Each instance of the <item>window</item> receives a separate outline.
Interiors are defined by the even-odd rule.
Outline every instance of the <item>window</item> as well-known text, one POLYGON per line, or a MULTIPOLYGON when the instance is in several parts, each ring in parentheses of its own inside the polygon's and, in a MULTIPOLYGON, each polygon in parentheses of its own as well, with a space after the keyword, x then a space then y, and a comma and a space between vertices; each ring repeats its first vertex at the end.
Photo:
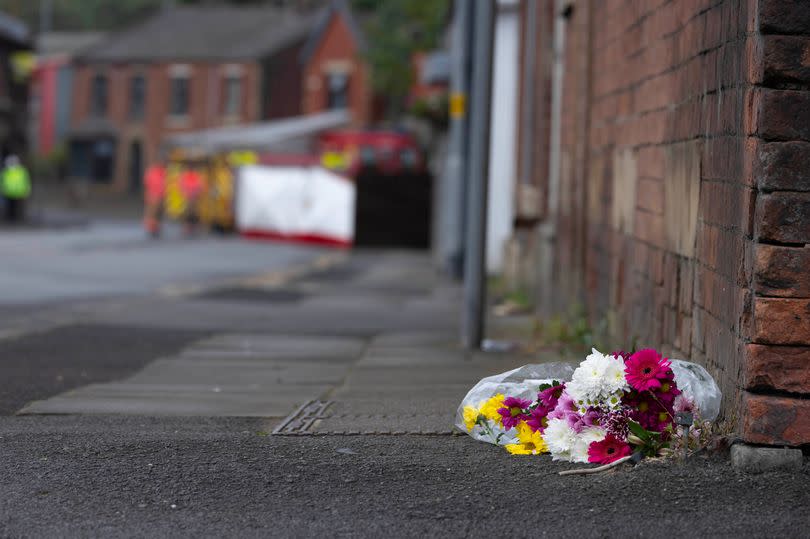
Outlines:
POLYGON ((327 108, 334 109, 346 108, 348 105, 348 86, 349 81, 348 74, 344 73, 331 73, 327 75, 327 108))
POLYGON ((183 117, 189 115, 189 102, 190 96, 189 77, 184 74, 172 74, 170 81, 170 100, 169 115, 177 117, 183 117))
POLYGON ((238 75, 230 75, 225 78, 224 105, 223 115, 227 117, 239 117, 241 112, 242 92, 242 78, 238 75))
POLYGON ((130 113, 130 118, 134 120, 142 120, 145 115, 146 87, 146 79, 141 75, 132 76, 130 83, 130 105, 129 109, 130 113))
POLYGON ((105 116, 107 112, 108 96, 108 82, 106 77, 101 74, 96 74, 93 78, 91 84, 91 97, 90 110, 92 115, 99 117, 105 116))

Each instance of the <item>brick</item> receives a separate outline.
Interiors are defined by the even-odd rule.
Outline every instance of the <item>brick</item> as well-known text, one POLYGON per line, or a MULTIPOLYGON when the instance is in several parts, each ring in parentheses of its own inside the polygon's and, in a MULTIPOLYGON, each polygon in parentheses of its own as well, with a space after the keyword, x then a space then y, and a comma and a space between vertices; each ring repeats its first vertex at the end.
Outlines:
POLYGON ((783 82, 801 83, 810 81, 810 37, 800 36, 792 36, 775 35, 762 37, 762 84, 771 85, 783 82))
POLYGON ((759 145, 754 166, 754 173, 760 189, 767 191, 779 190, 810 191, 810 143, 797 141, 777 142, 763 143, 759 145))
POLYGON ((772 390, 796 393, 810 393, 810 348, 806 347, 782 346, 772 346, 756 344, 747 344, 745 354, 745 390, 772 390))
MULTIPOLYGON (((743 164, 742 144, 738 137, 726 136, 721 136, 704 141, 701 159, 701 174, 703 179, 732 180, 737 180, 743 164)), ((715 96, 710 99, 717 99, 715 96)))
POLYGON ((697 257, 708 266, 714 269, 730 281, 736 281, 741 267, 745 261, 744 253, 746 240, 739 232, 701 222, 699 226, 697 252, 697 257))
POLYGON ((680 320, 680 331, 678 347, 684 352, 688 354, 691 349, 691 342, 693 322, 691 317, 682 317, 680 320))
POLYGON ((639 208, 646 210, 652 213, 663 214, 664 198, 664 185, 662 181, 654 179, 642 178, 638 180, 637 189, 637 204, 639 208))
POLYGON ((759 0, 758 18, 760 31, 765 34, 797 34, 806 35, 810 34, 810 12, 807 8, 807 0, 759 0))
POLYGON ((737 291, 736 286, 725 277, 710 269, 700 266, 699 265, 696 274, 696 288, 695 301, 713 315, 719 318, 724 317, 734 316, 734 309, 735 295, 737 291))
POLYGON ((756 298, 754 310, 754 330, 753 341, 757 343, 770 344, 797 345, 810 345, 810 299, 764 298, 756 298))
POLYGON ((755 93, 752 104, 752 127, 755 133, 767 140, 810 140, 810 92, 787 90, 762 89, 755 93))
POLYGON ((663 215, 656 215, 649 212, 637 210, 635 213, 635 227, 634 225, 635 234, 639 239, 657 247, 664 247, 665 243, 664 220, 663 215))
POLYGON ((810 296, 810 248, 806 247, 802 248, 757 244, 755 250, 754 284, 756 293, 763 296, 794 297, 806 298, 810 296))
POLYGON ((797 399, 785 397, 753 394, 746 392, 743 396, 743 414, 742 437, 746 442, 758 444, 797 446, 810 443, 810 400, 797 399))
POLYGON ((778 192, 759 196, 757 201, 756 236, 761 241, 768 241, 784 243, 810 243, 810 193, 778 192))
POLYGON ((679 292, 679 307, 681 312, 685 314, 692 313, 693 300, 694 264, 692 260, 683 260, 681 272, 681 284, 679 292))
POLYGON ((705 222, 722 226, 739 228, 743 223, 741 211, 745 205, 745 198, 749 193, 738 184, 723 182, 715 182, 703 181, 700 190, 699 215, 705 222))

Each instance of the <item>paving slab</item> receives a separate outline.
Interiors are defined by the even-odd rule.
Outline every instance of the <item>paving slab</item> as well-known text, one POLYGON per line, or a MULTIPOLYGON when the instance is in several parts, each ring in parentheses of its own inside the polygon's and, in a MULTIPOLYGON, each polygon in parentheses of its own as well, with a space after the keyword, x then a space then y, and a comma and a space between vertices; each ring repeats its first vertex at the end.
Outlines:
POLYGON ((44 414, 109 414, 165 416, 244 417, 283 417, 292 412, 300 401, 317 397, 329 389, 327 385, 295 386, 285 385, 263 386, 231 386, 156 384, 131 384, 123 383, 86 386, 46 400, 33 402, 21 410, 19 415, 44 414))
POLYGON ((324 358, 333 359, 349 358, 353 360, 359 356, 365 347, 364 339, 323 336, 309 336, 303 339, 295 335, 237 334, 228 333, 197 342, 183 351, 186 355, 227 354, 232 357, 268 357, 276 360, 284 358, 307 360, 324 358))
POLYGON ((357 358, 363 347, 362 340, 329 337, 319 338, 239 334, 209 338, 192 345, 178 356, 159 359, 122 381, 85 386, 42 401, 33 402, 21 410, 20 414, 110 414, 178 416, 282 417, 290 413, 302 402, 319 397, 344 381, 352 360, 357 358))

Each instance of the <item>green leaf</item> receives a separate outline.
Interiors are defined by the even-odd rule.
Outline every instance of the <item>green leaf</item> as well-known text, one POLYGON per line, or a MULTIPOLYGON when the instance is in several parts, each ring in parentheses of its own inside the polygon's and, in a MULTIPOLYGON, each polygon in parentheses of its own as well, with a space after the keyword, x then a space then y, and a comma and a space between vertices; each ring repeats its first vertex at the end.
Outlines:
POLYGON ((645 429, 638 423, 631 420, 628 422, 628 426, 631 432, 646 443, 651 440, 651 433, 645 429))

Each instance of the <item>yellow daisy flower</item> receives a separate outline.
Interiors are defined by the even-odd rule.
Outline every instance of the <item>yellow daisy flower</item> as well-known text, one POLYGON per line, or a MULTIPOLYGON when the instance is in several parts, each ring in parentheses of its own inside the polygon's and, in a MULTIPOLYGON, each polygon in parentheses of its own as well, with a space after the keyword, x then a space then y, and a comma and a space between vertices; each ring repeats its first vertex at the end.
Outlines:
POLYGON ((476 424, 478 420, 480 414, 479 410, 472 406, 467 405, 463 409, 463 420, 466 427, 468 431, 471 431, 476 424))
POLYGON ((506 397, 502 394, 497 394, 481 404, 480 409, 480 413, 490 420, 500 423, 501 419, 498 409, 503 407, 503 403, 506 397))
POLYGON ((503 446, 510 454, 517 455, 524 455, 533 454, 531 449, 526 448, 526 446, 522 444, 507 444, 503 446))
POLYGON ((548 448, 539 431, 534 432, 525 422, 521 422, 517 427, 518 444, 510 444, 503 446, 512 454, 540 454, 548 452, 548 448))

